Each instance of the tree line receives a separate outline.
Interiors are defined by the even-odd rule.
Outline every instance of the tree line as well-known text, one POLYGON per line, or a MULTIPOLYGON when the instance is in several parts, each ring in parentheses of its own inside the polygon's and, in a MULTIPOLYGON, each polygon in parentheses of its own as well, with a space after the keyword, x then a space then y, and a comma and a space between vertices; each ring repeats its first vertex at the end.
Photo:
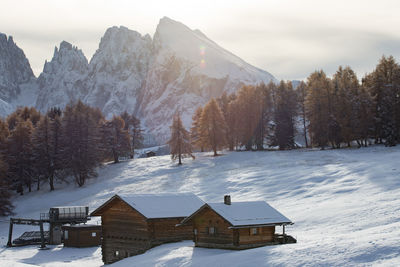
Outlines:
POLYGON ((107 120, 99 109, 88 106, 80 101, 67 105, 64 110, 52 108, 44 115, 32 107, 25 107, 19 108, 4 120, 0 119, 0 215, 7 215, 12 213, 12 205, 10 201, 11 192, 15 191, 22 195, 27 191, 31 192, 35 186, 38 191, 44 182, 48 183, 50 190, 55 190, 55 181, 64 182, 72 179, 79 187, 83 186, 88 179, 97 176, 96 168, 105 162, 110 161, 119 162, 120 157, 133 158, 135 150, 141 146, 143 138, 139 119, 133 115, 126 112, 107 120))
POLYGON ((392 56, 387 57, 383 56, 379 61, 374 71, 366 75, 360 81, 351 67, 339 67, 331 79, 322 70, 311 73, 305 81, 301 81, 295 89, 290 81, 281 81, 278 85, 272 82, 266 85, 262 84, 255 86, 244 86, 235 93, 229 95, 225 93, 219 98, 210 100, 204 107, 199 107, 193 116, 191 130, 186 132, 177 113, 174 118, 174 122, 170 129, 172 133, 180 131, 180 135, 173 134, 169 142, 171 147, 171 154, 173 158, 192 155, 192 150, 213 151, 214 156, 218 156, 217 151, 222 149, 237 150, 263 150, 270 147, 277 147, 282 150, 296 148, 295 136, 300 131, 304 138, 305 147, 319 147, 323 149, 327 147, 338 148, 355 144, 359 147, 368 145, 371 141, 388 146, 394 146, 400 142, 400 66, 392 56))

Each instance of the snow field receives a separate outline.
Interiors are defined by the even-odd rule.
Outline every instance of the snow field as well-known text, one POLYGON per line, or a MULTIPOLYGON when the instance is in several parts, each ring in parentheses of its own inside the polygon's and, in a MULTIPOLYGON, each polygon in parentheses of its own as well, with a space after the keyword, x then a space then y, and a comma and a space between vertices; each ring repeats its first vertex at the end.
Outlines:
MULTIPOLYGON (((146 158, 110 165, 99 170, 99 177, 90 181, 84 188, 78 188, 71 184, 67 186, 58 185, 55 192, 36 192, 14 199, 16 217, 38 217, 40 212, 46 212, 51 206, 68 205, 89 205, 91 211, 115 194, 143 193, 192 192, 207 202, 223 202, 223 194, 230 194, 233 201, 265 200, 296 224, 287 228, 287 232, 298 240, 297 244, 264 247, 240 251, 194 248, 192 241, 167 244, 152 249, 141 255, 125 259, 112 265, 119 266, 370 266, 400 266, 400 168, 398 164, 400 157, 400 147, 389 148, 374 146, 367 148, 318 151, 306 150, 263 152, 224 152, 223 156, 215 158, 206 153, 198 153, 195 160, 185 159, 183 166, 179 167, 172 163, 169 156, 146 158)), ((49 250, 39 250, 34 246, 8 249, 0 247, 0 266, 74 266, 78 265, 101 266, 101 248, 76 249, 51 246, 49 250)), ((4 246, 7 240, 8 226, 7 218, 0 218, 0 245, 4 246)), ((15 226, 14 238, 26 230, 32 230, 33 227, 15 226)), ((95 223, 99 218, 92 218, 95 223)))

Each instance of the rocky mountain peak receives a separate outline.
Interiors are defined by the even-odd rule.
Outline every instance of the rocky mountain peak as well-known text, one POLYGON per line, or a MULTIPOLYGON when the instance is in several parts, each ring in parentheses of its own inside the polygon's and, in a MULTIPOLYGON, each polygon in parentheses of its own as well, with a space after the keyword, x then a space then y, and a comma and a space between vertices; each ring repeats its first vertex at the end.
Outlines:
POLYGON ((18 95, 21 91, 20 85, 29 82, 33 79, 36 79, 31 68, 29 62, 24 53, 16 44, 13 40, 12 36, 7 37, 5 34, 0 33, 0 99, 6 101, 10 101, 18 95))

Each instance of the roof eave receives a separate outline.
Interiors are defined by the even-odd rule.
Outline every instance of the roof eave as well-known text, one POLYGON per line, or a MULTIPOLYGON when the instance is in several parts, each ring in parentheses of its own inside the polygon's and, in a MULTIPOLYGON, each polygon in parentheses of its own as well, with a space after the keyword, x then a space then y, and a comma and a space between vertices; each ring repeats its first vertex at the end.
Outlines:
POLYGON ((241 225, 234 225, 227 228, 231 229, 250 228, 253 227, 262 227, 273 226, 292 225, 295 223, 291 222, 280 222, 278 223, 273 223, 263 224, 259 224, 241 225))

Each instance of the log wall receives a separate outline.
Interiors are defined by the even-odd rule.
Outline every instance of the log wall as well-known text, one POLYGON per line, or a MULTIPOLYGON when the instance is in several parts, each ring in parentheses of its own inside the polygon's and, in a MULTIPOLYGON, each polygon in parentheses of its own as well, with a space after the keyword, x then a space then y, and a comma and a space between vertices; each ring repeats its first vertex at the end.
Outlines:
POLYGON ((259 243, 274 242, 275 226, 271 226, 269 227, 258 227, 258 232, 257 234, 253 234, 251 228, 246 228, 238 229, 239 237, 239 245, 252 244, 259 243))
POLYGON ((210 208, 207 207, 194 216, 193 221, 193 229, 197 229, 197 236, 195 236, 195 242, 197 246, 203 243, 224 244, 234 244, 234 239, 233 230, 229 229, 230 225, 227 221, 216 213, 210 208), (213 226, 216 230, 215 234, 209 234, 209 228, 213 226))
POLYGON ((103 234, 102 249, 103 262, 106 264, 114 262, 124 258, 142 253, 143 253, 152 246, 151 245, 146 218, 125 203, 117 199, 115 199, 102 214, 102 232, 103 234))

